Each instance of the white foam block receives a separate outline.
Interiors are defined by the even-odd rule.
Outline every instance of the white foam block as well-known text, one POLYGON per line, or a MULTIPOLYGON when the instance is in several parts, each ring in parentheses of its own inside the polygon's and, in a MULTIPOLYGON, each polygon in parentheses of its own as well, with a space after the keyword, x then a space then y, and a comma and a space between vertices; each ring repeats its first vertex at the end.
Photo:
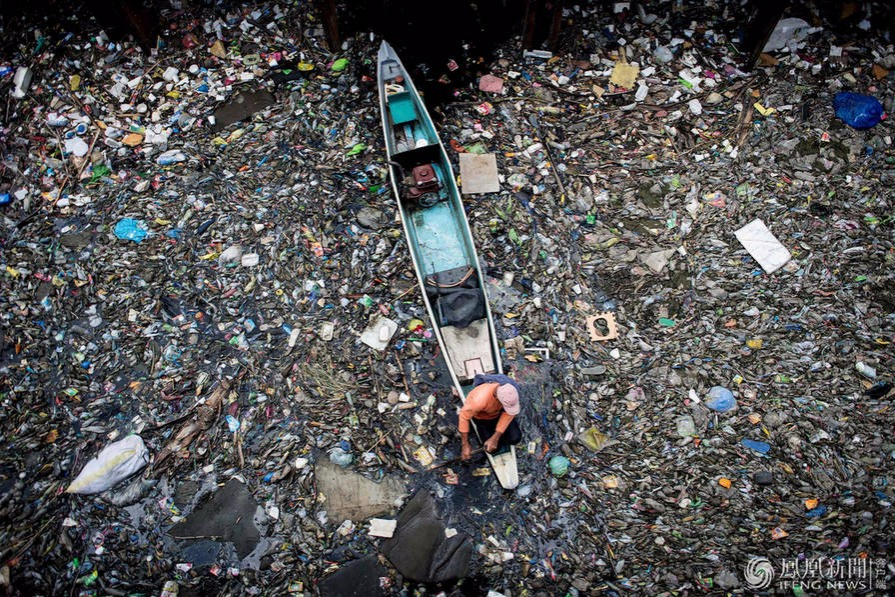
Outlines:
POLYGON ((396 530, 397 520, 396 520, 374 518, 370 520, 370 526, 369 535, 377 537, 389 538, 393 537, 395 530, 396 530))
POLYGON ((772 234, 763 221, 756 219, 736 231, 735 236, 751 255, 762 267, 769 275, 782 267, 791 259, 791 254, 781 242, 772 234))

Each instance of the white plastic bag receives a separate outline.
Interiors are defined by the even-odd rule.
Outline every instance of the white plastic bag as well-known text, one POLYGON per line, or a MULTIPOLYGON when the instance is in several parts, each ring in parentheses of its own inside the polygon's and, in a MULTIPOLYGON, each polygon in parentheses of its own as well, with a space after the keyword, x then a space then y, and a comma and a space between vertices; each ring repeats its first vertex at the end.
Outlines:
POLYGON ((820 29, 813 29, 808 22, 798 18, 785 18, 779 20, 764 47, 762 52, 770 52, 780 50, 787 46, 792 42, 796 43, 806 38, 811 33, 820 29))
POLYGON ((103 492, 142 469, 149 461, 149 455, 142 438, 138 435, 131 435, 104 447, 98 455, 87 463, 80 473, 67 489, 66 493, 87 494, 93 494, 103 492))

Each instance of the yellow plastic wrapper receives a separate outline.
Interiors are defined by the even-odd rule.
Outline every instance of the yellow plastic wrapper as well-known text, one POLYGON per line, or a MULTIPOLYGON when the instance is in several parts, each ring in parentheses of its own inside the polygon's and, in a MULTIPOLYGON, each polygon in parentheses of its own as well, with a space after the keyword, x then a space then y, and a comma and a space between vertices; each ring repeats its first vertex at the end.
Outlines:
POLYGON ((598 452, 608 445, 612 439, 609 436, 598 431, 595 427, 591 427, 578 436, 578 440, 584 445, 594 452, 598 452))

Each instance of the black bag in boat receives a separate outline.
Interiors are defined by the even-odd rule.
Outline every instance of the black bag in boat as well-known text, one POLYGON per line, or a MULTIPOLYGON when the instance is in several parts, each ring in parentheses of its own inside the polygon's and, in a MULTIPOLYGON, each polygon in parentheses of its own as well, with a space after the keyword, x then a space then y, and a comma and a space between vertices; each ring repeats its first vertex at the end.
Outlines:
POLYGON ((465 267, 440 272, 436 275, 427 277, 426 282, 426 291, 435 313, 441 320, 441 325, 452 325, 459 328, 465 328, 473 321, 484 318, 486 314, 484 294, 478 284, 474 269, 465 267))
POLYGON ((485 317, 486 312, 485 308, 484 295, 479 287, 472 289, 459 287, 457 288, 441 289, 440 294, 435 300, 433 305, 436 315, 442 319, 442 325, 452 325, 459 328, 464 328, 474 321, 485 317))

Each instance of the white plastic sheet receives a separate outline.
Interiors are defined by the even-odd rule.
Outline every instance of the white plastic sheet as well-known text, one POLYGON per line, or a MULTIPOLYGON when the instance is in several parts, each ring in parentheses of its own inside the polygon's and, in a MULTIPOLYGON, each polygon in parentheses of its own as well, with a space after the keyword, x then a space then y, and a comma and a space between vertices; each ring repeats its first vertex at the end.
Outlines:
POLYGON ((149 455, 146 447, 141 437, 137 435, 131 435, 104 447, 96 457, 89 461, 68 488, 66 493, 87 494, 99 493, 111 488, 121 481, 131 476, 143 468, 149 461, 149 455))

